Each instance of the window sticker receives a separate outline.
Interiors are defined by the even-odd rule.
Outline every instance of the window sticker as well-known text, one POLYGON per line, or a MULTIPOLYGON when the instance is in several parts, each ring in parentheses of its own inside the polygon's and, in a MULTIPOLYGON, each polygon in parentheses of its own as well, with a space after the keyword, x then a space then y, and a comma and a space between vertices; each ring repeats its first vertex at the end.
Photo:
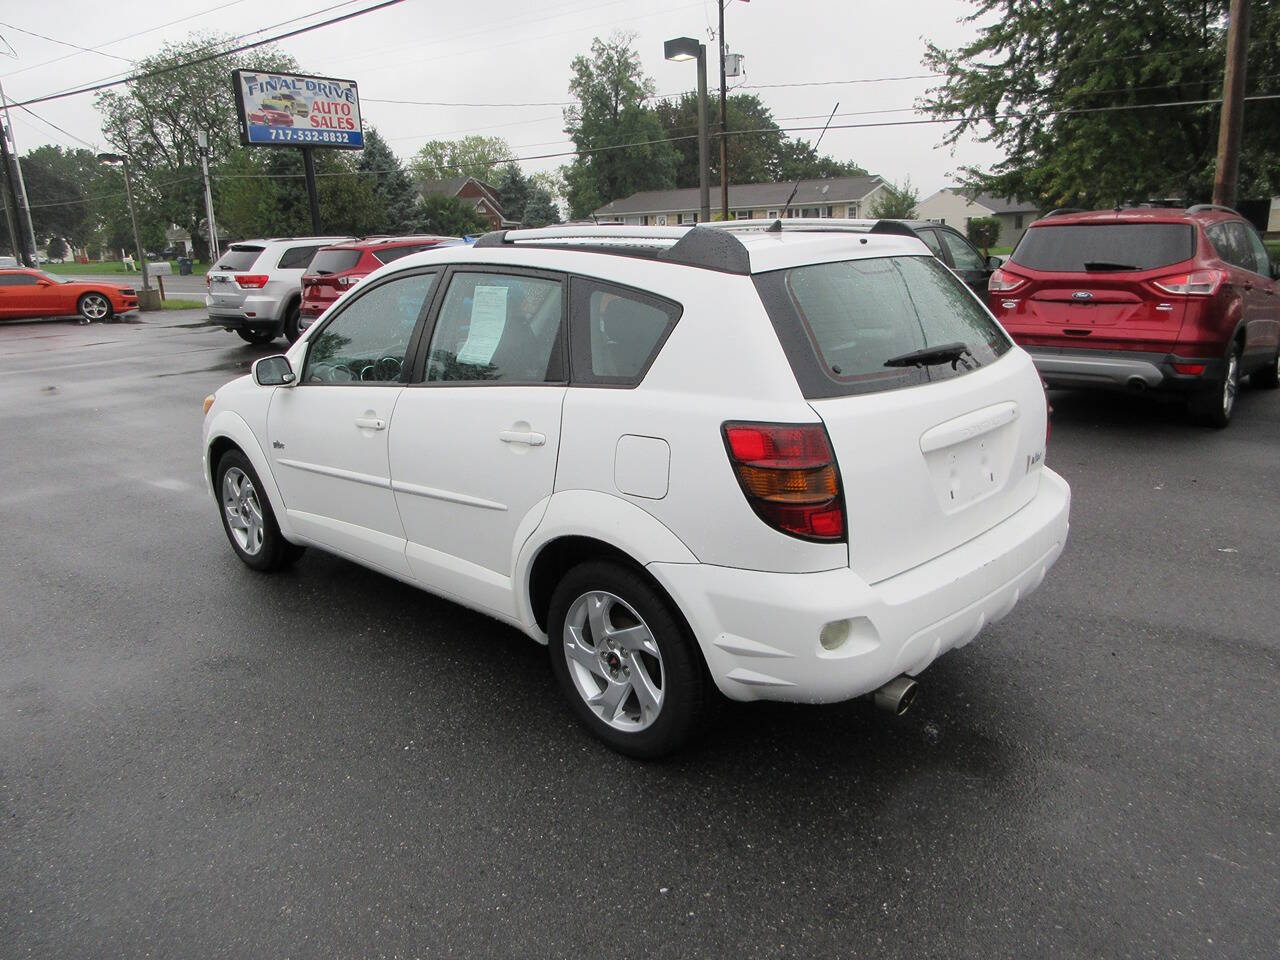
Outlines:
POLYGON ((476 286, 473 296, 470 323, 467 339, 455 358, 462 363, 486 365, 490 363, 504 331, 506 325, 508 288, 504 286, 476 286))

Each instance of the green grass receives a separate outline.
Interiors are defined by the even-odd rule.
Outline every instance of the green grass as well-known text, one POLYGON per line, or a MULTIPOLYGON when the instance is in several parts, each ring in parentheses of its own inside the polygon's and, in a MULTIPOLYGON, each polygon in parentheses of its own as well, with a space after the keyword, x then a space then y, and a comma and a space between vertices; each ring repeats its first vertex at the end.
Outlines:
POLYGON ((1268 241, 1266 245, 1273 261, 1280 260, 1280 241, 1268 241))
POLYGON ((995 255, 1008 256, 1012 251, 1012 246, 993 246, 988 250, 989 255, 995 255))
MULTIPOLYGON (((42 264, 42 268, 55 275, 76 276, 88 275, 92 276, 119 275, 140 276, 140 270, 126 271, 121 261, 101 261, 84 264, 74 262, 42 264)), ((193 264, 193 274, 199 276, 207 272, 209 264, 205 262, 197 262, 193 264)), ((178 276, 178 266, 176 261, 170 261, 173 276, 178 276)))
POLYGON ((169 298, 162 301, 162 308, 165 310, 181 310, 196 309, 206 307, 203 301, 197 300, 174 298, 169 298))

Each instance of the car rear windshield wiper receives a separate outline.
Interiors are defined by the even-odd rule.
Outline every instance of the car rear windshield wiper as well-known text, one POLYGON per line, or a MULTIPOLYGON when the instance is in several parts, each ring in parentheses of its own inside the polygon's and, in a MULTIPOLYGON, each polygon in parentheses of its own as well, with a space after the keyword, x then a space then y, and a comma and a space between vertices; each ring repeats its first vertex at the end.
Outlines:
POLYGON ((1083 264, 1085 271, 1128 271, 1141 269, 1136 265, 1105 261, 1085 261, 1083 264))
POLYGON ((931 366, 950 362, 954 369, 959 362, 965 362, 966 369, 970 367, 970 363, 963 361, 966 356, 973 359, 973 355, 965 343, 959 341, 927 347, 890 358, 884 362, 884 367, 931 366))

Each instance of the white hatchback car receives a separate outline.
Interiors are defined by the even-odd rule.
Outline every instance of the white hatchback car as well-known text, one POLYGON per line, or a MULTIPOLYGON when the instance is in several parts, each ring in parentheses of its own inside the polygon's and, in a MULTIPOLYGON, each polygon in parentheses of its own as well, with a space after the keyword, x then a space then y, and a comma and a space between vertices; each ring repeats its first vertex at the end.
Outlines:
POLYGON ((426 251, 387 265, 326 312, 285 355, 267 357, 205 401, 205 471, 234 551, 255 570, 278 569, 311 544, 510 623, 550 647, 552 669, 581 720, 607 744, 636 756, 659 756, 683 743, 715 690, 734 700, 839 701, 875 691, 879 704, 901 711, 914 693, 914 675, 1000 618, 1040 583, 1067 540, 1068 484, 1045 466, 1046 400, 1035 367, 964 285, 898 224, 826 221, 683 228, 573 227, 489 234, 472 246, 426 251))

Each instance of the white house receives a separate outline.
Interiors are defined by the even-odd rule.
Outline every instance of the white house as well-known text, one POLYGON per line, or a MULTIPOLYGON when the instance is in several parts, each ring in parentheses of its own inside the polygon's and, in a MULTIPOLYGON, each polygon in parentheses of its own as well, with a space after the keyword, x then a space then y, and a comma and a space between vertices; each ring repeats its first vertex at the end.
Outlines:
MULTIPOLYGON (((798 188, 794 182, 729 185, 730 216, 734 219, 771 219, 779 217, 786 207, 788 217, 837 218, 868 218, 878 198, 888 187, 882 177, 869 175, 800 181, 798 188), (788 209, 786 203, 794 188, 796 193, 788 209)), ((696 223, 699 209, 699 191, 696 187, 640 192, 606 204, 592 213, 597 222, 663 226, 696 223)), ((718 185, 712 185, 711 196, 712 217, 717 216, 721 208, 718 185)))
POLYGON ((916 218, 948 224, 963 232, 970 218, 995 217, 1001 221, 1001 232, 997 245, 1011 247, 1015 245, 1025 230, 1039 215, 1040 211, 1034 204, 982 194, 970 201, 957 186, 941 189, 918 204, 916 210, 916 218))

